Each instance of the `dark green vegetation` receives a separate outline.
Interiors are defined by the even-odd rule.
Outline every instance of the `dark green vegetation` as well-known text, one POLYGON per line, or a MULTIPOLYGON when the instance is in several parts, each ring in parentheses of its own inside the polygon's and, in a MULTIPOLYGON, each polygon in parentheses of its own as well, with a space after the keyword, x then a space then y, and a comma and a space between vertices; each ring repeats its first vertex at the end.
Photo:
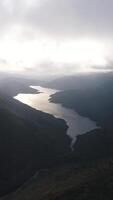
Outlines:
MULTIPOLYGON (((104 75, 85 76, 77 79, 73 77, 67 78, 71 81, 66 81, 67 85, 66 86, 62 79, 56 86, 49 82, 49 86, 59 89, 67 89, 54 95, 53 94, 51 101, 61 103, 65 106, 76 110, 82 115, 86 116, 96 121, 100 128, 80 136, 78 136, 78 139, 75 145, 75 150, 70 153, 69 144, 69 139, 65 134, 67 128, 63 120, 57 120, 53 117, 47 114, 42 113, 31 108, 14 100, 9 97, 9 92, 5 92, 0 101, 1 108, 0 117, 1 132, 0 137, 0 158, 1 162, 0 171, 0 186, 1 194, 14 190, 17 186, 21 185, 26 180, 37 171, 40 173, 38 173, 15 192, 5 197, 1 198, 1 200, 51 200, 109 200, 113 199, 113 74, 104 74, 104 75)), ((19 83, 17 83, 18 87, 9 87, 10 90, 15 96, 20 88, 19 83)))

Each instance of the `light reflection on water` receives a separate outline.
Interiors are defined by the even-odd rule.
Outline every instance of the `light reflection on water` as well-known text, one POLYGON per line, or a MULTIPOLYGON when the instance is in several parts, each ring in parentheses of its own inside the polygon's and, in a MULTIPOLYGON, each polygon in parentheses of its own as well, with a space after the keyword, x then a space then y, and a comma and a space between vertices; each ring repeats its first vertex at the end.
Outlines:
POLYGON ((48 88, 44 88, 39 86, 31 86, 32 88, 36 89, 41 93, 37 94, 19 94, 15 97, 14 98, 36 109, 53 115, 58 118, 64 119, 66 122, 69 128, 68 127, 67 134, 71 137, 72 141, 71 144, 71 148, 73 148, 73 146, 76 140, 76 136, 79 135, 83 134, 96 128, 96 123, 85 117, 81 116, 77 113, 71 109, 66 108, 59 104, 57 104, 49 102, 50 95, 54 94, 59 91, 48 88))

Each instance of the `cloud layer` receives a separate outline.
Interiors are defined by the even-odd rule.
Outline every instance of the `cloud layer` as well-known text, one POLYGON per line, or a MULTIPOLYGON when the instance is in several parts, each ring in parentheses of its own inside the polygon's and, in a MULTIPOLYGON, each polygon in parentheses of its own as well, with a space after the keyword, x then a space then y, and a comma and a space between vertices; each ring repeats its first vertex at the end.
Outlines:
MULTIPOLYGON (((61 67, 61 63, 57 63, 53 60, 56 58, 55 54, 60 51, 62 45, 71 40, 71 41, 75 42, 76 47, 76 41, 82 41, 86 40, 99 42, 105 46, 105 52, 107 61, 110 59, 110 67, 112 62, 113 38, 113 0, 15 0, 1 0, 0 3, 0 55, 0 61, 6 60, 5 64, 1 61, 0 68, 7 65, 8 70, 8 62, 11 69, 11 65, 15 65, 15 68, 23 68, 24 70, 29 67, 34 70, 36 69, 36 63, 37 65, 38 71, 45 71, 45 74, 48 69, 48 63, 53 63, 50 66, 49 71, 53 71, 56 70, 56 64, 59 65, 62 72, 67 73, 67 70, 65 70, 66 63, 64 61, 61 67), (27 59, 27 52, 28 54, 28 62, 29 60, 30 53, 33 54, 34 51, 35 57, 32 55, 28 67, 28 64, 25 59, 27 59), (50 55, 54 50, 55 52, 54 54, 50 55), (28 47, 30 49, 28 53, 27 51, 28 47), (8 50, 10 55, 8 59, 8 50), (39 64, 39 60, 41 60, 40 66, 39 64), (18 65, 15 63, 23 63, 18 65), (11 45, 11 52, 9 45, 11 45), (3 48, 5 49, 3 55, 3 48), (50 53, 47 52, 51 49, 50 53), (6 55, 4 54, 6 49, 6 55), (13 59, 13 53, 15 58, 13 59)), ((76 62, 74 63, 70 62, 74 72, 80 68, 82 70, 84 65, 78 67, 76 62)), ((72 46, 72 50, 77 49, 72 46)), ((92 68, 98 68, 98 65, 92 68)), ((67 57, 68 52, 66 55, 60 53, 67 57)), ((75 58, 76 56, 76 50, 75 52, 75 58)), ((94 58, 96 57, 94 54, 94 58)), ((104 68, 106 67, 102 66, 104 68)))

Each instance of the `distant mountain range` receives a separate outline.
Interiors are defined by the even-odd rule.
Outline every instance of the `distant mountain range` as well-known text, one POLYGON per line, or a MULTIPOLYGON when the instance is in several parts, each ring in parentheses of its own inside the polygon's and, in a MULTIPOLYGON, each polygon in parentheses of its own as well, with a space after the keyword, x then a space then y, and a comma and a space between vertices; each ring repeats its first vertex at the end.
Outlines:
POLYGON ((48 87, 60 90, 71 90, 76 89, 80 90, 80 89, 84 90, 87 89, 100 87, 100 85, 103 85, 109 83, 113 84, 113 73, 90 73, 86 74, 79 74, 72 76, 67 76, 61 77, 45 83, 44 85, 47 87, 48 87))

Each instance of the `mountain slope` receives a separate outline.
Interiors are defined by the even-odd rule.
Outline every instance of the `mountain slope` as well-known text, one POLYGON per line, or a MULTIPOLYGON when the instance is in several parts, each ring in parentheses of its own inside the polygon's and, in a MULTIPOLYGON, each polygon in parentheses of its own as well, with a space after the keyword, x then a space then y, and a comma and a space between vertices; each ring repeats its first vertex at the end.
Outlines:
POLYGON ((73 76, 66 76, 59 78, 56 79, 45 83, 44 86, 47 87, 56 89, 61 90, 74 90, 76 89, 81 90, 92 89, 100 87, 102 85, 106 84, 107 82, 111 82, 109 83, 113 84, 113 73, 87 73, 85 74, 77 74, 73 76))
POLYGON ((90 118, 95 121, 96 121, 101 125, 105 122, 113 118, 113 85, 109 83, 106 84, 102 85, 98 88, 89 89, 81 90, 74 90, 62 91, 55 94, 51 96, 51 101, 56 103, 60 103, 69 108, 71 108, 73 109, 82 115, 90 118))
POLYGON ((59 160, 65 153, 70 151, 69 144, 70 141, 68 137, 65 133, 67 128, 63 120, 59 120, 47 114, 42 113, 35 110, 10 98, 4 98, 3 95, 0 99, 0 164, 1 162, 0 169, 0 195, 4 194, 13 190, 23 183, 26 180, 38 170, 42 168, 50 167, 59 160))
POLYGON ((33 200, 37 199, 40 200, 92 200, 102 200, 112 200, 113 196, 113 190, 112 192, 113 182, 113 161, 112 159, 110 160, 100 160, 96 162, 92 163, 78 166, 76 165, 64 165, 45 172, 43 171, 38 174, 37 178, 36 178, 19 189, 19 190, 12 194, 1 199, 2 200, 24 200, 22 199, 33 200))

